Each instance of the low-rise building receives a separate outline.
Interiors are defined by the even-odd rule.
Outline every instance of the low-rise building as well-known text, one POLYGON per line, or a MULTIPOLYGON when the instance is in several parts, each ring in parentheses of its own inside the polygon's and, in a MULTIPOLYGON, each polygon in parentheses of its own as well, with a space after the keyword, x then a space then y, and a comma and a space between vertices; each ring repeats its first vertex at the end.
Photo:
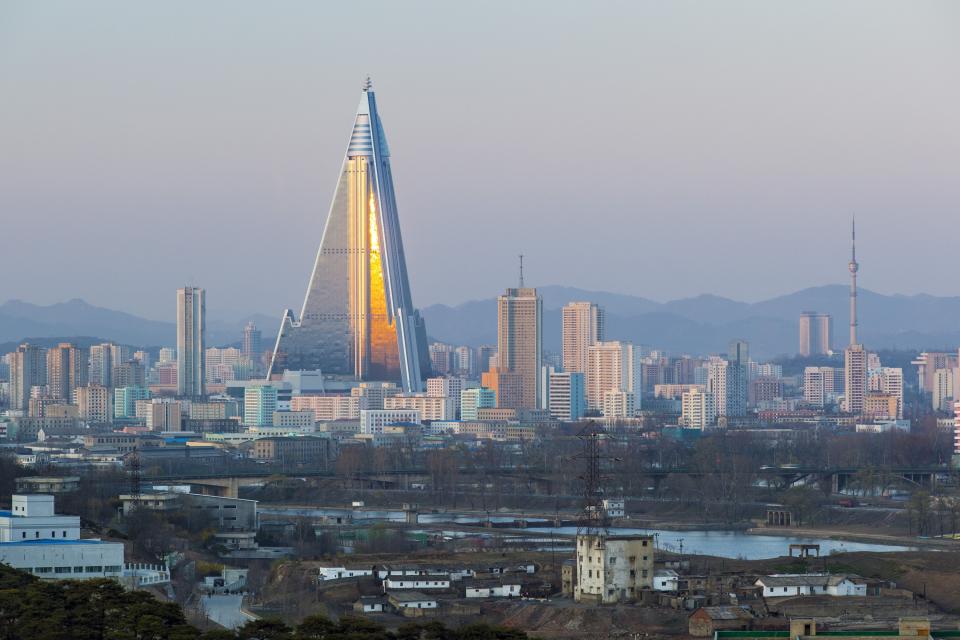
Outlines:
POLYGON ((397 577, 388 577, 383 580, 383 588, 385 592, 392 590, 417 589, 428 589, 432 590, 449 589, 450 585, 449 577, 433 576, 399 576, 397 577))
POLYGON ((403 613, 410 609, 435 609, 439 606, 436 598, 424 594, 416 591, 399 591, 401 592, 387 593, 387 599, 391 606, 396 610, 403 613))
POLYGON ((255 439, 250 456, 254 459, 276 461, 298 464, 308 463, 324 467, 328 464, 331 456, 331 439, 324 437, 300 436, 293 436, 289 437, 270 437, 255 439))
POLYGON ((854 581, 851 576, 824 574, 775 574, 761 577, 754 584, 762 589, 762 595, 767 598, 782 597, 792 597, 806 595, 856 596, 866 596, 866 584, 861 581, 854 581))
POLYGON ((124 548, 122 543, 105 542, 98 539, 80 539, 80 517, 55 514, 54 495, 23 495, 17 494, 12 497, 11 511, 0 511, 0 562, 32 574, 43 579, 60 579, 119 578, 123 575, 124 548))
POLYGON ((49 494, 66 493, 77 491, 79 487, 80 480, 79 476, 52 477, 34 476, 16 478, 16 489, 18 493, 34 493, 49 494))
POLYGON ((713 636, 718 630, 748 630, 752 627, 754 616, 748 609, 737 606, 709 606, 696 609, 688 618, 688 631, 691 636, 704 637, 713 636))
POLYGON ((464 585, 464 594, 465 598, 520 597, 522 585, 517 581, 508 581, 484 579, 468 579, 463 581, 464 585))
POLYGON ((654 574, 653 588, 657 591, 673 592, 678 590, 678 583, 679 575, 674 569, 657 569, 654 574))

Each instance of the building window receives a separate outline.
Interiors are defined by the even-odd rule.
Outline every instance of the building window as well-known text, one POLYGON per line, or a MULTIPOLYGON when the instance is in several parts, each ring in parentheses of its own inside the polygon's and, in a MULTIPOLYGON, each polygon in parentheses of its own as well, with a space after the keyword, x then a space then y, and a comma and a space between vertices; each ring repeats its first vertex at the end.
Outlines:
POLYGON ((66 567, 56 567, 54 571, 54 572, 58 574, 71 573, 72 569, 68 566, 66 567))
POLYGON ((610 565, 614 565, 616 563, 616 559, 615 557, 611 557, 610 560, 610 565))
POLYGON ((65 538, 67 537, 67 531, 64 530, 62 533, 62 537, 65 538))

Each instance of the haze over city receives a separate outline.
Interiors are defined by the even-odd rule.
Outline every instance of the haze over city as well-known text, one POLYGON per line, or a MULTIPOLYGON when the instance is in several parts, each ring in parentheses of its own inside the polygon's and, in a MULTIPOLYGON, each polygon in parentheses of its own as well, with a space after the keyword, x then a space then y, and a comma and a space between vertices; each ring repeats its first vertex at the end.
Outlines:
POLYGON ((0 5, 0 366, 0 639, 310 640, 959 640, 960 630, 960 295, 954 275, 960 189, 960 4, 935 1, 485 2, 11 1, 0 5))
POLYGON ((490 297, 516 279, 516 253, 526 253, 528 282, 628 293, 664 301, 707 292, 750 302, 816 285, 843 282, 849 217, 859 216, 863 287, 885 293, 960 294, 946 274, 953 270, 960 163, 960 7, 951 2, 655 3, 520 3, 496 7, 447 3, 166 3, 90 2, 5 2, 0 11, 0 204, 5 238, 33 238, 61 260, 36 260, 34 242, 5 242, 6 264, 31 263, 30 274, 0 283, 0 298, 47 304, 74 298, 156 319, 168 318, 172 288, 196 282, 208 288, 213 317, 270 314, 299 305, 325 220, 357 89, 369 73, 377 86, 390 141, 414 301, 418 306, 490 297), (356 47, 357 30, 344 24, 363 24, 364 44, 356 47))

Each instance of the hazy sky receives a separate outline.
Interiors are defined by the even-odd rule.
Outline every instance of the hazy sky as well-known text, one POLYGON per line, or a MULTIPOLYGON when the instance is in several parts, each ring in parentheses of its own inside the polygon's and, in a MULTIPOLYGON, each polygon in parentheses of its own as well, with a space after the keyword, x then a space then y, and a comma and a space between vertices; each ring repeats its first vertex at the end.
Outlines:
POLYGON ((0 296, 47 304, 73 297, 155 318, 172 318, 175 288, 189 281, 207 288, 211 316, 300 308, 365 74, 372 75, 390 146, 414 301, 419 305, 489 296, 516 281, 516 254, 524 252, 530 284, 562 284, 636 294, 662 300, 708 292, 751 301, 814 285, 845 281, 850 213, 857 213, 862 286, 884 292, 960 294, 956 277, 960 209, 960 3, 916 1, 594 2, 162 2, 1 0, 0 5, 0 296))

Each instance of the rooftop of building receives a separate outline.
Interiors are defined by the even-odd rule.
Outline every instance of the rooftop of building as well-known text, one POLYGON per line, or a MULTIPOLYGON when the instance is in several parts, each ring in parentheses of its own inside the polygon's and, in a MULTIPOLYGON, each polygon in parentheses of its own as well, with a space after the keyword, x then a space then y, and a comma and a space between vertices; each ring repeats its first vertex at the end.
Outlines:
POLYGON ((123 544, 121 543, 113 543, 97 539, 26 539, 7 542, 0 542, 0 546, 8 547, 15 546, 24 546, 39 545, 50 546, 88 544, 123 544))
POLYGON ((387 594, 388 597, 398 602, 410 602, 435 601, 436 597, 431 595, 429 596, 417 591, 392 591, 387 594))

